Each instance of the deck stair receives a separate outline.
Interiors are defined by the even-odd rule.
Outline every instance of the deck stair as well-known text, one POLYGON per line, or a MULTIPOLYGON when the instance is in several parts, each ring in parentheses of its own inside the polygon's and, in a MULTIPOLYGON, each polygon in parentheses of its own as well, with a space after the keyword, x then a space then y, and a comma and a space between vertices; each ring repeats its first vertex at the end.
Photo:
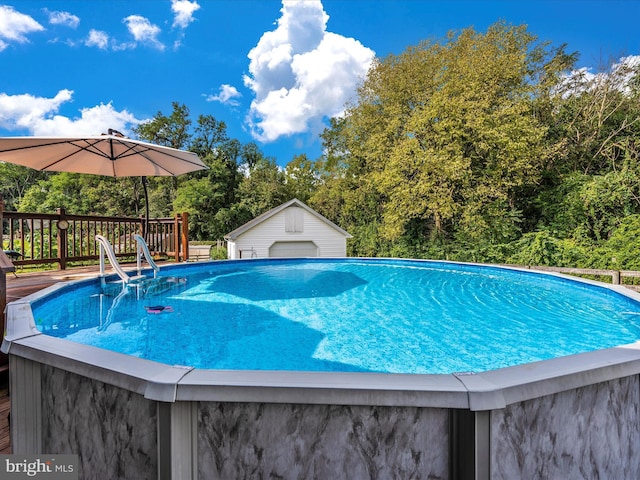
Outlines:
POLYGON ((147 296, 158 295, 178 288, 186 283, 186 279, 174 277, 164 277, 150 278, 147 277, 135 280, 130 282, 127 286, 131 289, 135 288, 136 294, 138 298, 147 296))
POLYGON ((181 287, 186 283, 186 279, 177 277, 148 277, 143 275, 139 277, 130 277, 129 281, 123 284, 122 280, 112 281, 106 281, 103 279, 101 286, 101 293, 108 297, 117 297, 124 288, 135 293, 137 299, 148 296, 159 295, 164 293, 181 287))

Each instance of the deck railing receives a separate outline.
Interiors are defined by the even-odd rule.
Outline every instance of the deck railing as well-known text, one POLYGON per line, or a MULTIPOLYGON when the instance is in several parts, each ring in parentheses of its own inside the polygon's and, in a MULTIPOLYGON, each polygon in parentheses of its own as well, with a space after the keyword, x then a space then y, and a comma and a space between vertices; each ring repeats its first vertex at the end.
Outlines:
MULTIPOLYGON (((7 256, 0 249, 0 327, 2 332, 5 332, 4 311, 7 303, 6 292, 7 285, 6 282, 6 274, 15 272, 15 267, 7 256)), ((8 358, 6 354, 0 352, 0 372, 8 370, 8 358)), ((0 205, 2 201, 0 198, 0 205)))
POLYGON ((188 248, 183 247, 188 244, 188 215, 184 213, 171 218, 162 218, 150 219, 148 223, 148 232, 145 232, 147 222, 142 218, 70 215, 60 208, 56 214, 49 214, 14 212, 5 212, 0 205, 0 216, 2 231, 2 248, 16 266, 57 264, 59 269, 66 269, 68 263, 99 260, 99 246, 94 236, 102 235, 110 241, 118 257, 135 257, 136 251, 135 235, 139 234, 146 238, 150 251, 154 254, 171 257, 178 261, 188 259, 188 248))
MULTIPOLYGON (((4 309, 6 302, 6 275, 15 271, 15 267, 33 265, 39 266, 58 265, 58 269, 66 269, 70 262, 98 261, 99 257, 99 246, 94 236, 101 235, 107 238, 113 246, 117 256, 135 258, 137 251, 137 243, 134 237, 138 233, 145 238, 152 254, 171 257, 178 261, 188 261, 188 213, 181 213, 172 218, 161 218, 151 219, 147 222, 142 218, 70 215, 60 208, 56 214, 25 213, 4 211, 4 201, 0 195, 0 228, 2 248, 0 255, 0 331, 4 333, 4 309)), ((6 366, 6 356, 0 353, 0 373, 6 366)))
POLYGON ((525 268, 544 271, 561 273, 571 275, 583 277, 590 277, 602 281, 608 280, 604 283, 610 283, 614 285, 622 285, 628 288, 636 291, 640 291, 640 285, 637 284, 635 279, 640 278, 640 272, 627 270, 599 269, 574 268, 568 267, 533 266, 517 266, 520 268, 525 268))

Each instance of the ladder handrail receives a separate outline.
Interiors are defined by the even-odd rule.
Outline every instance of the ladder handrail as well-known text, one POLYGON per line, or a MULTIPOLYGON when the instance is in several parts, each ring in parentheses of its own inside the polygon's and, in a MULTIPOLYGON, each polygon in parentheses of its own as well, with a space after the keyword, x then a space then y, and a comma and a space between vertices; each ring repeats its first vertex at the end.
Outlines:
POLYGON ((105 261, 104 257, 105 251, 113 268, 125 284, 130 282, 130 278, 120 265, 118 261, 112 246, 108 239, 101 235, 96 235, 95 238, 100 244, 100 275, 105 276, 105 261))
POLYGON ((142 274, 141 273, 141 254, 145 254, 144 255, 148 263, 154 272, 154 279, 157 273, 160 269, 153 259, 151 255, 147 244, 143 237, 139 234, 135 234, 134 237, 137 243, 137 267, 138 275, 142 274))

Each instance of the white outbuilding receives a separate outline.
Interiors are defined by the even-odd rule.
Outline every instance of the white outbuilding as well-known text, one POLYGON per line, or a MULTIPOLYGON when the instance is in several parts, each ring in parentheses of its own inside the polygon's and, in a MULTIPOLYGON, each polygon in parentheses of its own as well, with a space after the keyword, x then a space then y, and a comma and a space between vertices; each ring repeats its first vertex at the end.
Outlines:
POLYGON ((259 216, 228 234, 224 237, 227 242, 228 259, 242 259, 280 257, 292 258, 299 257, 346 257, 346 239, 353 237, 347 232, 297 199, 293 199, 259 216))

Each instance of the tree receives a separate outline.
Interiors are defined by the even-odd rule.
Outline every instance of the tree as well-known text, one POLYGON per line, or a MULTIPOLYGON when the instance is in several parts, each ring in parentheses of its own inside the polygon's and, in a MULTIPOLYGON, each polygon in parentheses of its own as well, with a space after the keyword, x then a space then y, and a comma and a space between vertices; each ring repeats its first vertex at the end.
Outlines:
POLYGON ((217 121, 212 115, 201 115, 198 120, 191 150, 198 154, 205 164, 209 165, 209 170, 198 172, 193 176, 207 176, 214 183, 224 190, 224 206, 231 205, 235 200, 235 194, 240 177, 239 166, 242 157, 243 147, 237 139, 230 139, 226 131, 226 123, 217 121))
POLYGON ((31 186, 38 181, 46 179, 50 173, 39 171, 26 167, 9 163, 0 162, 0 192, 5 202, 5 208, 8 210, 16 210, 24 195, 31 186))
POLYGON ((637 86, 640 81, 640 64, 627 58, 595 74, 591 74, 585 70, 574 71, 557 86, 555 96, 557 135, 566 139, 566 160, 560 168, 562 172, 581 172, 585 174, 600 174, 619 167, 625 158, 638 158, 640 154, 640 92, 637 86))
POLYGON ((190 130, 191 121, 189 118, 189 109, 184 105, 182 105, 177 102, 172 102, 173 111, 169 116, 165 116, 162 112, 158 111, 154 117, 149 121, 141 124, 133 129, 134 133, 141 139, 153 143, 178 149, 182 149, 187 147, 191 138, 190 130))
POLYGON ((221 211, 227 209, 235 202, 237 189, 241 177, 239 166, 242 153, 242 146, 238 140, 229 138, 226 129, 226 124, 217 120, 212 115, 201 115, 198 119, 190 149, 196 153, 209 168, 186 176, 179 186, 172 209, 176 212, 186 211, 190 213, 191 230, 197 239, 217 239, 227 233, 227 216, 219 215, 221 211))
POLYGON ((330 125, 321 135, 324 153, 323 158, 315 163, 319 173, 320 183, 315 192, 309 200, 310 206, 329 219, 354 235, 354 239, 348 243, 348 255, 378 256, 384 251, 383 240, 380 235, 380 229, 383 207, 383 199, 371 174, 372 163, 366 157, 367 150, 360 152, 358 141, 354 137, 353 118, 351 116, 330 119, 330 125))
POLYGON ((538 228, 547 228, 561 238, 571 238, 579 242, 605 242, 626 216, 640 214, 640 119, 640 92, 637 87, 640 77, 640 66, 623 60, 593 75, 583 70, 573 72, 560 80, 550 98, 553 108, 549 120, 553 137, 563 142, 563 149, 546 168, 545 183, 534 200, 538 213, 538 228))
POLYGON ((277 164, 274 159, 268 158, 262 158, 255 163, 249 170, 247 175, 242 179, 238 190, 239 206, 253 217, 255 217, 289 200, 289 193, 286 187, 285 174, 277 164))
MULTIPOLYGON (((172 101, 172 112, 168 117, 159 111, 150 121, 140 124, 132 130, 141 139, 156 144, 171 147, 177 149, 188 149, 192 136, 190 132, 191 121, 189 110, 186 106, 172 101)), ((170 215, 178 186, 178 181, 176 177, 146 177, 149 193, 149 216, 154 217, 170 215)))
POLYGON ((31 186, 19 203, 19 211, 27 212, 54 213, 59 208, 64 208, 69 213, 81 215, 138 216, 141 212, 143 202, 141 188, 137 179, 123 178, 115 178, 63 172, 51 175, 48 179, 41 180, 36 184, 31 186))
POLYGON ((306 155, 302 154, 297 156, 285 166, 285 180, 290 198, 297 198, 303 202, 307 203, 317 189, 320 180, 318 170, 314 162, 310 161, 306 155))
POLYGON ((539 183, 545 163, 554 150, 548 143, 548 128, 541 120, 534 99, 549 87, 545 80, 556 75, 571 59, 561 49, 549 50, 523 27, 514 27, 499 23, 491 26, 485 34, 469 29, 450 34, 443 41, 422 43, 397 56, 390 56, 374 65, 359 91, 357 101, 348 108, 344 119, 333 123, 323 137, 327 151, 325 162, 331 180, 313 199, 327 197, 326 188, 338 188, 343 211, 358 210, 358 215, 348 215, 353 225, 376 224, 376 233, 396 244, 403 236, 421 235, 427 242, 447 238, 470 242, 503 242, 518 238, 527 189, 539 183))
POLYGON ((189 212, 190 231, 196 239, 210 239, 219 238, 227 232, 221 232, 216 228, 215 215, 220 209, 224 207, 224 188, 217 188, 216 184, 212 183, 208 177, 198 179, 194 178, 183 182, 178 190, 173 207, 176 212, 189 212))
POLYGON ((228 136, 225 122, 219 121, 210 115, 199 115, 192 134, 188 107, 174 102, 172 115, 166 116, 159 111, 152 120, 137 127, 135 131, 141 138, 156 143, 195 152, 209 168, 204 170, 169 179, 158 177, 149 177, 151 211, 153 215, 165 215, 185 211, 190 213, 190 231, 200 240, 209 240, 219 238, 256 215, 281 203, 287 195, 284 173, 279 169, 274 160, 266 160, 256 144, 250 143, 244 145, 228 136))

